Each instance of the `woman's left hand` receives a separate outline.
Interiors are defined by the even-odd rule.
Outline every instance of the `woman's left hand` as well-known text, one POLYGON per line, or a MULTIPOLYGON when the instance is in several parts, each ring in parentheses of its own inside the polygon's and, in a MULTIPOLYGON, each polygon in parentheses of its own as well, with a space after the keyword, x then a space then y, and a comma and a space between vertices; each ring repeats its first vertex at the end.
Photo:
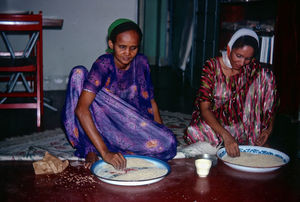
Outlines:
POLYGON ((263 130, 255 142, 256 145, 259 146, 263 146, 267 141, 267 140, 271 133, 271 131, 267 129, 266 129, 264 130, 263 130))
POLYGON ((99 160, 99 159, 96 153, 92 152, 89 152, 86 157, 85 160, 84 167, 90 169, 93 163, 94 163, 99 160))
POLYGON ((154 119, 157 123, 162 124, 163 124, 159 111, 156 101, 153 99, 152 98, 151 103, 153 111, 154 119))
POLYGON ((265 145, 271 133, 272 133, 274 121, 275 120, 275 116, 276 115, 272 116, 268 127, 266 129, 262 130, 261 134, 259 136, 255 142, 255 145, 260 146, 261 146, 265 145))

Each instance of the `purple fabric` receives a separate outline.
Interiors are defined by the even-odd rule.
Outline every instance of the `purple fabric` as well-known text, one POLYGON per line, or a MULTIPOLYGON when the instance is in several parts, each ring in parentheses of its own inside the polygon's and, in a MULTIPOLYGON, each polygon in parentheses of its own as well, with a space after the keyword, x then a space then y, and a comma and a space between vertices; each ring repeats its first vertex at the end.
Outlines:
POLYGON ((71 72, 66 96, 65 105, 63 109, 62 119, 68 139, 74 148, 76 148, 75 155, 79 157, 85 157, 90 152, 95 152, 99 154, 80 125, 74 113, 80 94, 83 89, 96 93, 96 96, 90 108, 94 122, 104 141, 110 151, 115 152, 120 152, 123 154, 132 154, 149 156, 157 158, 165 161, 173 158, 176 154, 176 139, 172 132, 166 127, 154 121, 150 101, 153 97, 153 89, 151 81, 148 62, 144 56, 138 55, 132 63, 131 67, 125 72, 118 75, 118 69, 114 67, 113 58, 109 53, 97 59, 89 73, 85 67, 81 66, 74 67, 71 72), (101 69, 107 70, 99 77, 101 69), (125 77, 133 79, 126 80, 125 77))
POLYGON ((108 89, 112 93, 123 99, 131 105, 140 110, 146 115, 153 119, 153 115, 151 101, 154 97, 153 90, 153 85, 151 80, 150 71, 147 58, 143 54, 138 54, 132 62, 130 68, 127 70, 121 70, 115 67, 113 54, 106 54, 99 57, 93 65, 84 83, 83 89, 88 90, 97 94, 98 91, 104 87, 108 89))

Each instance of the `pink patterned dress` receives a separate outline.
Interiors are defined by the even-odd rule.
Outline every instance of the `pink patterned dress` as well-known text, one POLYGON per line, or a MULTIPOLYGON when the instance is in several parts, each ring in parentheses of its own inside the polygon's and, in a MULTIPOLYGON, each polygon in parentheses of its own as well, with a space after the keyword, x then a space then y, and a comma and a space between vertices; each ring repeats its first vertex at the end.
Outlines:
POLYGON ((214 132, 202 117, 200 111, 200 102, 207 101, 211 102, 211 110, 219 122, 225 129, 229 131, 239 144, 250 145, 254 145, 254 143, 262 131, 267 128, 275 112, 279 105, 279 98, 275 83, 275 77, 270 69, 264 68, 255 60, 241 69, 240 73, 231 77, 226 77, 221 70, 221 65, 218 59, 214 58, 206 61, 202 71, 201 82, 194 104, 194 110, 191 122, 186 131, 184 138, 187 143, 191 144, 199 141, 208 142, 215 146, 223 142, 220 135, 214 132))

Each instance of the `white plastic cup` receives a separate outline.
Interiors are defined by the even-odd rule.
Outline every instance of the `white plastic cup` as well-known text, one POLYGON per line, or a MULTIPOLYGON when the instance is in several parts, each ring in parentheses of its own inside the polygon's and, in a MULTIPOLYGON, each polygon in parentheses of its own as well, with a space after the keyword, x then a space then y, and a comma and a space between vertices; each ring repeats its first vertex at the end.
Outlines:
POLYGON ((206 177, 209 173, 212 163, 212 161, 208 159, 199 159, 195 160, 196 171, 199 176, 202 177, 206 177))

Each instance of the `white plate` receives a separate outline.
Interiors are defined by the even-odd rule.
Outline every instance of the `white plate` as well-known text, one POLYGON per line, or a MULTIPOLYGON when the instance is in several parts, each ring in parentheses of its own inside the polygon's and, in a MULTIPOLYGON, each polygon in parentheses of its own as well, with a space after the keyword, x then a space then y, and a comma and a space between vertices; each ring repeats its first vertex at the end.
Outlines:
POLYGON ((157 182, 161 180, 169 174, 171 170, 170 166, 165 162, 155 158, 137 155, 126 155, 124 156, 126 159, 131 158, 139 158, 148 161, 152 163, 158 168, 162 168, 167 169, 167 173, 159 177, 154 178, 145 180, 131 180, 133 181, 125 180, 116 180, 103 177, 96 174, 97 173, 102 169, 104 165, 107 165, 107 163, 102 160, 100 160, 94 163, 91 168, 92 173, 96 176, 102 181, 110 184, 126 186, 136 186, 150 184, 157 182))
POLYGON ((258 167, 244 166, 228 162, 229 161, 224 161, 223 158, 228 155, 227 154, 225 148, 223 148, 219 149, 217 153, 217 157, 221 160, 227 165, 235 169, 242 171, 253 172, 260 173, 273 171, 288 163, 290 159, 289 156, 284 153, 274 149, 264 147, 254 146, 239 146, 240 152, 246 152, 256 154, 258 154, 273 155, 282 159, 283 160, 283 164, 279 166, 265 167, 258 167))

